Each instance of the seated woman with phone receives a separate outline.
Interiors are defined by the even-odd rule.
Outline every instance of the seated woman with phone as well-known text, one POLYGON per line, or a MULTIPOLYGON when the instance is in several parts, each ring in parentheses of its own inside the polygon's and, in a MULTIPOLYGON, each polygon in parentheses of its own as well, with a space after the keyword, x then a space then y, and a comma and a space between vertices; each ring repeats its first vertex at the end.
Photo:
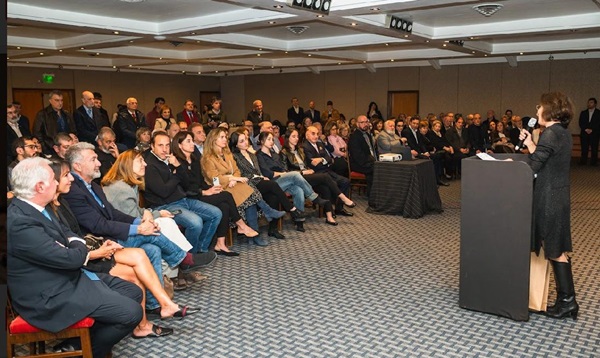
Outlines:
POLYGON ((215 245, 214 250, 217 254, 227 256, 239 256, 238 252, 230 251, 225 242, 225 238, 230 222, 237 224, 237 232, 251 238, 258 236, 259 234, 245 223, 239 214, 232 194, 224 190, 219 181, 218 177, 213 178, 213 184, 210 185, 206 183, 202 174, 202 169, 200 161, 194 154, 195 148, 191 132, 184 131, 176 134, 171 143, 171 152, 182 165, 179 166, 174 174, 179 178, 181 187, 185 190, 188 197, 196 199, 218 207, 223 213, 221 220, 216 230, 217 241, 215 245))
MULTIPOLYGON (((248 178, 241 176, 241 173, 228 146, 228 128, 217 127, 208 134, 204 147, 204 153, 201 160, 202 172, 207 183, 213 183, 213 178, 217 178, 224 189, 232 194, 241 217, 245 216, 249 226, 258 232, 258 208, 259 206, 268 221, 276 220, 285 215, 285 211, 279 211, 272 208, 264 201, 259 191, 248 185, 248 178)), ((252 238, 256 244, 260 246, 265 246, 269 244, 259 236, 252 238)))

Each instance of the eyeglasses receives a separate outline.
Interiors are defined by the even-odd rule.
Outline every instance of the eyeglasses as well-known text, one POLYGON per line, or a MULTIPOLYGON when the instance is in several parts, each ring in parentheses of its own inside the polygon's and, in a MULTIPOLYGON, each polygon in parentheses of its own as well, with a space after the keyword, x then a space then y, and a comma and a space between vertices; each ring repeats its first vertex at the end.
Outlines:
POLYGON ((31 145, 24 145, 23 148, 36 149, 37 147, 37 145, 33 144, 29 144, 31 145))

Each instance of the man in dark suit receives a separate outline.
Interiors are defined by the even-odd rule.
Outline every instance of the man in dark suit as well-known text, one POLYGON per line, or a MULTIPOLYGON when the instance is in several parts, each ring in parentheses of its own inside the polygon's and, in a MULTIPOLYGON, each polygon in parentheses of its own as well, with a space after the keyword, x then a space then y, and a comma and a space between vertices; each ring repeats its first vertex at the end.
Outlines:
POLYGON ((461 117, 458 117, 455 123, 454 127, 450 128, 446 133, 445 136, 448 141, 454 150, 454 155, 457 171, 453 174, 458 177, 461 172, 461 160, 469 156, 470 154, 470 145, 468 133, 468 130, 464 128, 464 124, 465 120, 461 117))
POLYGON ((8 165, 8 177, 7 184, 9 190, 12 190, 12 186, 10 182, 11 173, 15 166, 20 162, 25 159, 38 156, 38 152, 33 137, 29 136, 23 136, 14 140, 12 145, 11 152, 16 153, 16 159, 9 164, 8 165))
POLYGON ((253 103, 253 110, 248 113, 246 120, 252 121, 253 125, 253 133, 259 133, 259 123, 266 121, 272 122, 269 114, 263 111, 263 104, 261 100, 255 100, 253 103))
POLYGON ((293 97, 291 100, 292 106, 287 111, 287 119, 290 120, 294 121, 297 127, 299 123, 303 123, 302 122, 305 116, 304 114, 304 110, 303 108, 299 106, 299 102, 297 98, 293 97))
POLYGON ((199 116, 198 115, 194 109, 194 102, 189 99, 185 101, 183 111, 179 113, 177 113, 176 118, 177 118, 177 122, 184 121, 188 124, 188 128, 192 123, 196 122, 200 122, 199 116))
POLYGON ((12 145, 15 140, 23 136, 30 136, 31 134, 29 126, 29 120, 25 117, 20 117, 25 120, 20 120, 18 117, 18 112, 17 107, 13 104, 7 104, 7 158, 14 159, 14 153, 12 153, 12 145))
POLYGON ((596 109, 597 103, 596 97, 588 99, 587 109, 580 113, 579 124, 581 130, 580 134, 581 142, 581 156, 580 165, 586 165, 588 150, 590 150, 590 165, 595 166, 599 164, 597 163, 598 157, 598 149, 600 138, 600 111, 597 107, 596 109))
MULTIPOLYGON (((488 134, 481 121, 481 116, 478 112, 473 115, 473 123, 467 129, 470 142, 471 146, 472 153, 475 154, 486 152, 486 138, 488 134)), ((489 123, 488 126, 489 129, 489 123)))
POLYGON ((21 110, 22 108, 21 103, 17 101, 13 101, 12 103, 16 110, 17 116, 19 123, 22 127, 26 127, 28 132, 30 133, 30 123, 31 123, 28 117, 23 115, 22 114, 21 110))
POLYGON ((147 127, 144 114, 141 111, 137 110, 138 104, 137 99, 132 97, 127 99, 126 109, 122 110, 119 112, 116 120, 113 125, 113 129, 116 134, 118 142, 124 144, 129 149, 135 148, 136 142, 136 130, 142 127, 147 127))
POLYGON ((417 118, 412 118, 409 122, 407 127, 404 128, 402 132, 402 137, 406 138, 408 146, 411 148, 411 153, 413 158, 422 157, 428 157, 430 156, 425 143, 426 142, 424 136, 420 133, 418 129, 420 120, 417 118))
POLYGON ((88 91, 82 91, 82 105, 75 110, 74 119, 79 140, 82 141, 94 144, 99 131, 103 127, 110 127, 110 124, 107 119, 104 119, 99 110, 94 105, 94 96, 92 92, 88 91))
MULTIPOLYGON (((306 139, 303 144, 303 147, 306 158, 306 165, 317 173, 324 173, 330 175, 331 177, 336 183, 341 192, 348 196, 349 193, 350 183, 349 179, 334 172, 331 168, 333 163, 333 159, 325 147, 323 143, 319 141, 319 130, 313 126, 309 126, 305 132, 306 139)), ((343 201, 338 196, 335 206, 335 213, 345 216, 353 216, 353 214, 345 210, 343 201)))
POLYGON ((357 119, 357 128, 350 136, 348 145, 349 159, 351 170, 365 175, 367 186, 367 198, 370 195, 373 179, 374 164, 377 157, 377 152, 373 138, 369 130, 369 121, 365 115, 360 115, 357 119))
POLYGON ((41 141, 43 153, 47 155, 52 155, 53 153, 54 138, 59 132, 72 133, 76 133, 76 126, 71 114, 63 110, 63 97, 62 92, 55 90, 49 93, 49 99, 50 105, 39 111, 34 122, 33 135, 35 136, 41 141))
POLYGON ((311 118, 312 123, 320 122, 321 118, 321 116, 320 111, 315 109, 315 102, 311 100, 309 103, 309 109, 305 111, 304 115, 305 119, 306 117, 311 118))
POLYGON ((84 241, 62 224, 52 210, 46 207, 54 198, 58 186, 48 160, 38 157, 24 160, 13 169, 15 198, 8 209, 8 276, 7 281, 16 311, 29 323, 39 328, 52 332, 58 332, 86 317, 93 317, 96 321, 90 330, 93 354, 95 358, 105 357, 116 343, 133 331, 142 318, 141 306, 142 292, 136 285, 106 274, 96 274, 82 269, 89 258, 89 253, 84 241))

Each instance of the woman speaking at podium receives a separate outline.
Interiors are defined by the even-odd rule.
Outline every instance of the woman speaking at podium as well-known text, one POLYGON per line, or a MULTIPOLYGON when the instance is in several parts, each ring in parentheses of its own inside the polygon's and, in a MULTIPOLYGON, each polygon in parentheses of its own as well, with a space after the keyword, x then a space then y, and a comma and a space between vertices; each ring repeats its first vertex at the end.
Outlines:
POLYGON ((570 98, 560 92, 544 93, 537 107, 538 123, 545 128, 539 139, 537 145, 533 143, 531 134, 523 128, 519 137, 528 148, 531 168, 536 175, 534 186, 534 237, 535 249, 538 254, 542 245, 552 265, 556 284, 557 296, 554 306, 548 306, 546 315, 553 318, 577 317, 579 307, 575 299, 575 294, 571 264, 571 259, 566 254, 572 251, 570 223, 570 176, 569 172, 572 148, 572 137, 567 127, 573 115, 573 105, 570 98))

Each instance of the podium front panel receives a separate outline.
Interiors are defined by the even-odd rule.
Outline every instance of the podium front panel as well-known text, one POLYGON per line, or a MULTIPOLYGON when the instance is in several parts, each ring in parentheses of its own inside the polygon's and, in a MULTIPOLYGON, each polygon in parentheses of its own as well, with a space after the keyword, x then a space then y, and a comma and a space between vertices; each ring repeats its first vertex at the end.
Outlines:
POLYGON ((467 158, 462 161, 461 202, 460 284, 459 305, 464 308, 498 315, 521 321, 528 320, 529 268, 532 226, 533 174, 524 155, 511 155, 516 161, 484 161, 475 157, 467 158))

